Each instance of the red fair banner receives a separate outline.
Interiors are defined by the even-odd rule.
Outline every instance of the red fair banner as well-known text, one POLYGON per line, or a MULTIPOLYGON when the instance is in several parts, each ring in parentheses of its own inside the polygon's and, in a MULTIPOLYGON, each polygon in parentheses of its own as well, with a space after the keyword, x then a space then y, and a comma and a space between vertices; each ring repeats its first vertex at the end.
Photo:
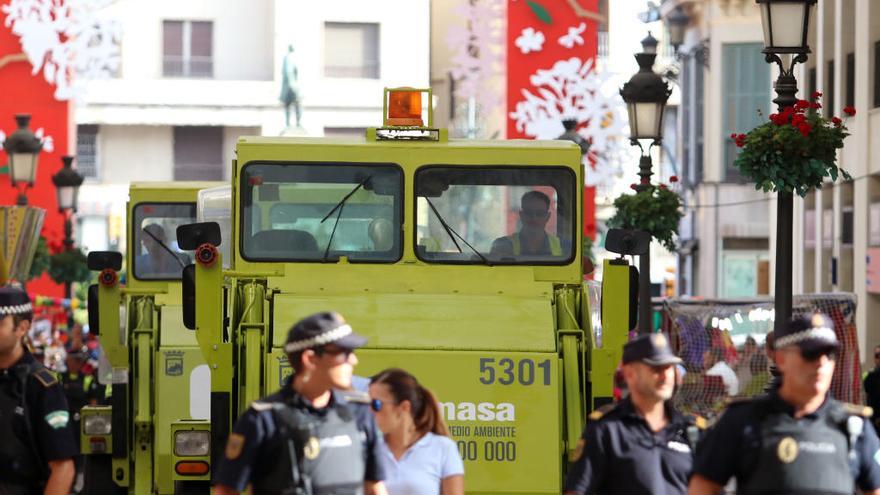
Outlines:
MULTIPOLYGON (((598 44, 598 25, 601 17, 598 13, 598 0, 507 0, 507 138, 557 139, 564 133, 563 120, 577 121, 577 132, 589 142, 594 143, 593 134, 604 129, 599 123, 603 118, 600 105, 594 103, 598 93, 598 85, 593 74, 598 44)), ((595 215, 595 187, 584 186, 584 234, 593 238, 596 232, 595 215)), ((595 165, 595 157, 588 155, 584 163, 591 167, 595 165)))

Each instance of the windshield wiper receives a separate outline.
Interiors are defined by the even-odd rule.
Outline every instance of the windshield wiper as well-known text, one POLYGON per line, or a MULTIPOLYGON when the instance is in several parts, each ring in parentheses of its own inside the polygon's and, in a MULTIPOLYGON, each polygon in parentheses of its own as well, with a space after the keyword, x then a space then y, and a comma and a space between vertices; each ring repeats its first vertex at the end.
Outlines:
POLYGON ((322 257, 322 261, 327 261, 331 245, 344 207, 349 198, 353 195, 371 179, 372 174, 366 177, 362 180, 348 193, 321 219, 320 223, 324 223, 334 212, 338 210, 335 222, 329 238, 322 257))
POLYGON ((171 255, 176 262, 180 265, 181 269, 185 268, 185 264, 181 260, 169 247, 156 236, 145 228, 142 228, 142 232, 146 233, 149 236, 161 247, 171 255))
POLYGON ((480 258, 485 265, 492 266, 492 263, 463 237, 452 228, 439 213, 437 209, 429 199, 426 196, 425 199, 429 206, 456 247, 459 253, 463 252, 456 240, 456 236, 480 258))

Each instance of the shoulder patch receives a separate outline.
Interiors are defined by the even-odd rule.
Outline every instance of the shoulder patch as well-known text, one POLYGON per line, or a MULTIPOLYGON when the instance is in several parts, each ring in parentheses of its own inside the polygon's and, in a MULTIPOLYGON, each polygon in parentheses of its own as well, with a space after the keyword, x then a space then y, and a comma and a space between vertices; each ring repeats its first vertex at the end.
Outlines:
POLYGON ((31 374, 45 387, 47 388, 58 383, 58 380, 55 374, 54 374, 45 368, 41 368, 31 374))
POLYGON ((593 411, 589 414, 588 419, 592 421, 595 421, 600 419, 616 407, 616 404, 608 404, 604 405, 597 409, 593 411))
POLYGON ((871 417, 873 414, 873 408, 866 406, 859 405, 850 403, 841 403, 843 409, 847 414, 867 418, 871 417))
POLYGON ((234 460, 238 458, 241 453, 246 440, 246 439, 243 435, 236 433, 231 433, 228 438, 224 453, 225 457, 230 460, 234 460))
POLYGON ((69 412, 65 410, 59 410, 48 413, 44 418, 47 424, 52 428, 57 430, 63 428, 67 426, 69 421, 69 412))

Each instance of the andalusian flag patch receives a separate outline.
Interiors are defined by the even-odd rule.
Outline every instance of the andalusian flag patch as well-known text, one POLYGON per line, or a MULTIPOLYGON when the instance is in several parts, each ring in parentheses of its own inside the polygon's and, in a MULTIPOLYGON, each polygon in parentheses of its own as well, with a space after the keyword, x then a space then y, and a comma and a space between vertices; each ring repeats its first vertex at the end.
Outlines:
POLYGON ((54 429, 58 429, 66 427, 69 421, 69 412, 65 410, 58 410, 48 414, 44 417, 45 421, 54 429))

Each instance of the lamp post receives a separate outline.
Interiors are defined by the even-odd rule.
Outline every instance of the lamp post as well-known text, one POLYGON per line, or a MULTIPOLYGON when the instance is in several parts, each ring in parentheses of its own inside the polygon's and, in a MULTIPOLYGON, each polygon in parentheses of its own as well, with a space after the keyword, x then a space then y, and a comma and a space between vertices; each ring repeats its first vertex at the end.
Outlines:
MULTIPOLYGON (((51 177, 56 189, 59 211, 63 214, 65 219, 64 228, 65 237, 63 242, 66 250, 72 249, 74 242, 72 228, 72 217, 77 208, 78 191, 84 179, 72 166, 74 157, 69 155, 62 156, 63 168, 51 177)), ((65 288, 66 298, 71 299, 71 282, 65 282, 65 288)))
MULTIPOLYGON (((816 0, 755 0, 760 7, 764 39, 764 52, 767 63, 776 63, 779 69, 779 75, 773 86, 778 96, 773 100, 780 112, 796 103, 797 81, 794 75, 795 64, 806 62, 810 49, 807 42, 810 18, 816 0)), ((776 258, 775 277, 775 312, 774 329, 778 334, 791 318, 792 306, 792 253, 793 193, 779 191, 777 198, 776 258)))
POLYGON ((19 192, 16 203, 20 206, 28 205, 25 191, 34 184, 39 154, 42 148, 41 140, 29 129, 30 114, 16 114, 15 118, 18 128, 2 143, 8 158, 9 175, 13 186, 18 188, 19 192))
POLYGON ((680 6, 677 7, 667 16, 666 21, 669 32, 669 43, 673 46, 677 57, 680 45, 683 44, 687 25, 689 21, 689 17, 685 13, 680 6))
MULTIPOLYGON (((652 164, 650 153, 652 147, 660 144, 662 137, 663 113, 671 91, 667 82, 654 72, 652 68, 656 58, 657 41, 650 33, 642 42, 643 52, 635 55, 640 70, 620 89, 620 94, 627 106, 630 128, 630 139, 632 144, 638 146, 642 153, 638 173, 640 180, 636 188, 637 194, 650 188, 650 178, 652 174, 652 164), (646 151, 641 141, 651 141, 646 151)), ((639 256, 639 302, 638 329, 639 333, 648 333, 652 332, 650 281, 650 254, 639 256)))

